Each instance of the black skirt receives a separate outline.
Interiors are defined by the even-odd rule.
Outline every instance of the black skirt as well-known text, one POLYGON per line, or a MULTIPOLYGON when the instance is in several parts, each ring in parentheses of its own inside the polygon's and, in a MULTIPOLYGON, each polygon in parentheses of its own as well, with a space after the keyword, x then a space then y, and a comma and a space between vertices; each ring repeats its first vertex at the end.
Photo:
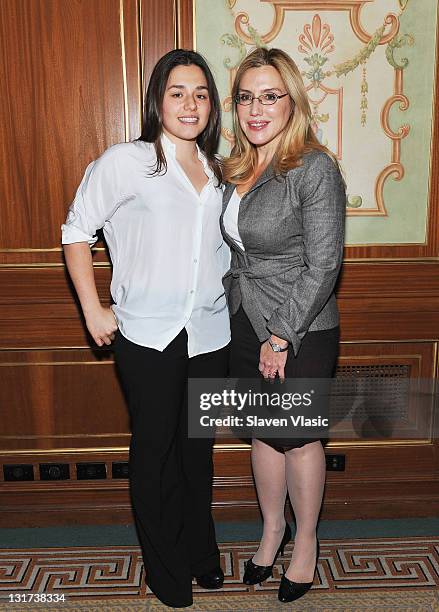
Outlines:
MULTIPOLYGON (((285 378, 316 378, 325 379, 333 377, 338 356, 339 338, 339 326, 326 330, 308 332, 303 339, 298 354, 294 356, 293 351, 289 349, 285 370, 285 378)), ((258 369, 261 344, 244 310, 240 307, 236 314, 231 317, 231 337, 230 374, 231 378, 257 378, 261 376, 258 369)), ((266 443, 281 452, 300 447, 312 442, 319 440, 324 443, 326 439, 316 438, 290 438, 286 439, 276 438, 260 438, 266 443)))

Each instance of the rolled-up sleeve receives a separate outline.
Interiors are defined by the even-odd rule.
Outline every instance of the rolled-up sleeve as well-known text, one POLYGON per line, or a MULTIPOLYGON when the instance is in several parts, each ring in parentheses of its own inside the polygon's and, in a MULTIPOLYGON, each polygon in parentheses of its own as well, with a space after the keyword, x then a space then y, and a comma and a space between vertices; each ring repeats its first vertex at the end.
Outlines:
POLYGON ((329 156, 323 153, 314 156, 302 178, 299 189, 302 207, 304 269, 295 281, 285 302, 275 310, 267 323, 267 328, 271 333, 290 341, 295 354, 297 354, 300 344, 310 325, 326 304, 332 293, 341 267, 343 254, 346 201, 345 186, 338 167, 329 156))
POLYGON ((110 148, 98 159, 87 166, 84 176, 79 186, 74 199, 69 209, 65 223, 61 226, 62 236, 62 244, 69 244, 77 242, 87 242, 91 247, 97 240, 96 231, 104 226, 114 213, 121 199, 119 184, 120 170, 115 153, 110 148))

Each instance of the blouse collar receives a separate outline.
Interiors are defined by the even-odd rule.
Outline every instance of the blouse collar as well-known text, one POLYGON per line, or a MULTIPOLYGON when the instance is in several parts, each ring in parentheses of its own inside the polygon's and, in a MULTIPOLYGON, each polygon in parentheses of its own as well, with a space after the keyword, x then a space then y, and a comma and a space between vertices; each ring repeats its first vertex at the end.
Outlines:
MULTIPOLYGON (((176 159, 176 145, 166 134, 162 133, 161 137, 161 141, 162 147, 165 153, 170 156, 174 159, 176 159)), ((198 159, 202 162, 204 170, 206 174, 209 178, 213 178, 214 174, 207 161, 206 157, 198 145, 196 144, 198 159)))

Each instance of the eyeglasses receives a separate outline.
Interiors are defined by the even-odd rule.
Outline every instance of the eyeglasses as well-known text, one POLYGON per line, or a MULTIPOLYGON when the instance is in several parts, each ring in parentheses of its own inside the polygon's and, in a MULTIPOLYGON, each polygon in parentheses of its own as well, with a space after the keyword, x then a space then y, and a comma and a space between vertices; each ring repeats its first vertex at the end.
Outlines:
POLYGON ((241 105, 247 106, 252 104, 253 100, 257 99, 262 105, 272 105, 276 103, 280 99, 290 94, 286 93, 281 95, 272 92, 263 94, 259 96, 254 96, 249 93, 243 93, 237 94, 234 98, 235 103, 241 105))

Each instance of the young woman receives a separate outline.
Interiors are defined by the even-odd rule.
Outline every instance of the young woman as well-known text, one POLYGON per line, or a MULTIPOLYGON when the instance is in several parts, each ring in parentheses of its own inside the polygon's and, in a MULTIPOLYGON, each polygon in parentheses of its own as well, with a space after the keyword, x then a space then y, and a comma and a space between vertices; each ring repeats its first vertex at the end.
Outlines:
POLYGON ((175 608, 192 605, 192 576, 204 588, 219 588, 224 583, 211 513, 212 440, 187 438, 187 382, 190 377, 223 377, 226 373, 230 335, 229 318, 221 278, 228 265, 228 248, 223 242, 218 222, 221 209, 221 173, 215 156, 220 130, 220 103, 212 75, 204 59, 193 51, 175 50, 165 55, 154 68, 146 95, 143 130, 139 140, 110 147, 102 156, 88 166, 62 230, 66 263, 80 300, 89 332, 99 346, 114 343, 115 357, 127 398, 132 430, 129 461, 131 494, 135 519, 149 586, 162 602, 175 608), (111 292, 114 302, 111 308, 102 307, 97 296, 89 245, 95 244, 97 228, 103 228, 113 265, 111 292))
MULTIPOLYGON (((338 165, 328 150, 318 142, 312 130, 310 108, 301 76, 293 60, 282 50, 261 48, 249 53, 238 69, 232 91, 236 143, 224 169, 227 184, 224 195, 222 226, 225 238, 232 250, 231 268, 224 281, 231 317, 231 376, 249 378, 261 375, 266 379, 291 377, 302 378, 326 378, 332 376, 336 360, 338 343, 338 313, 333 290, 342 262, 345 206, 345 189, 338 165)), ((291 536, 290 528, 285 523, 284 508, 287 491, 294 510, 297 528, 293 556, 280 585, 279 598, 283 602, 295 600, 304 595, 311 586, 318 556, 316 529, 325 481, 325 456, 319 439, 254 439, 252 445, 252 465, 264 523, 263 537, 255 556, 247 562, 244 581, 248 585, 258 583, 270 576, 277 556, 291 536)))

